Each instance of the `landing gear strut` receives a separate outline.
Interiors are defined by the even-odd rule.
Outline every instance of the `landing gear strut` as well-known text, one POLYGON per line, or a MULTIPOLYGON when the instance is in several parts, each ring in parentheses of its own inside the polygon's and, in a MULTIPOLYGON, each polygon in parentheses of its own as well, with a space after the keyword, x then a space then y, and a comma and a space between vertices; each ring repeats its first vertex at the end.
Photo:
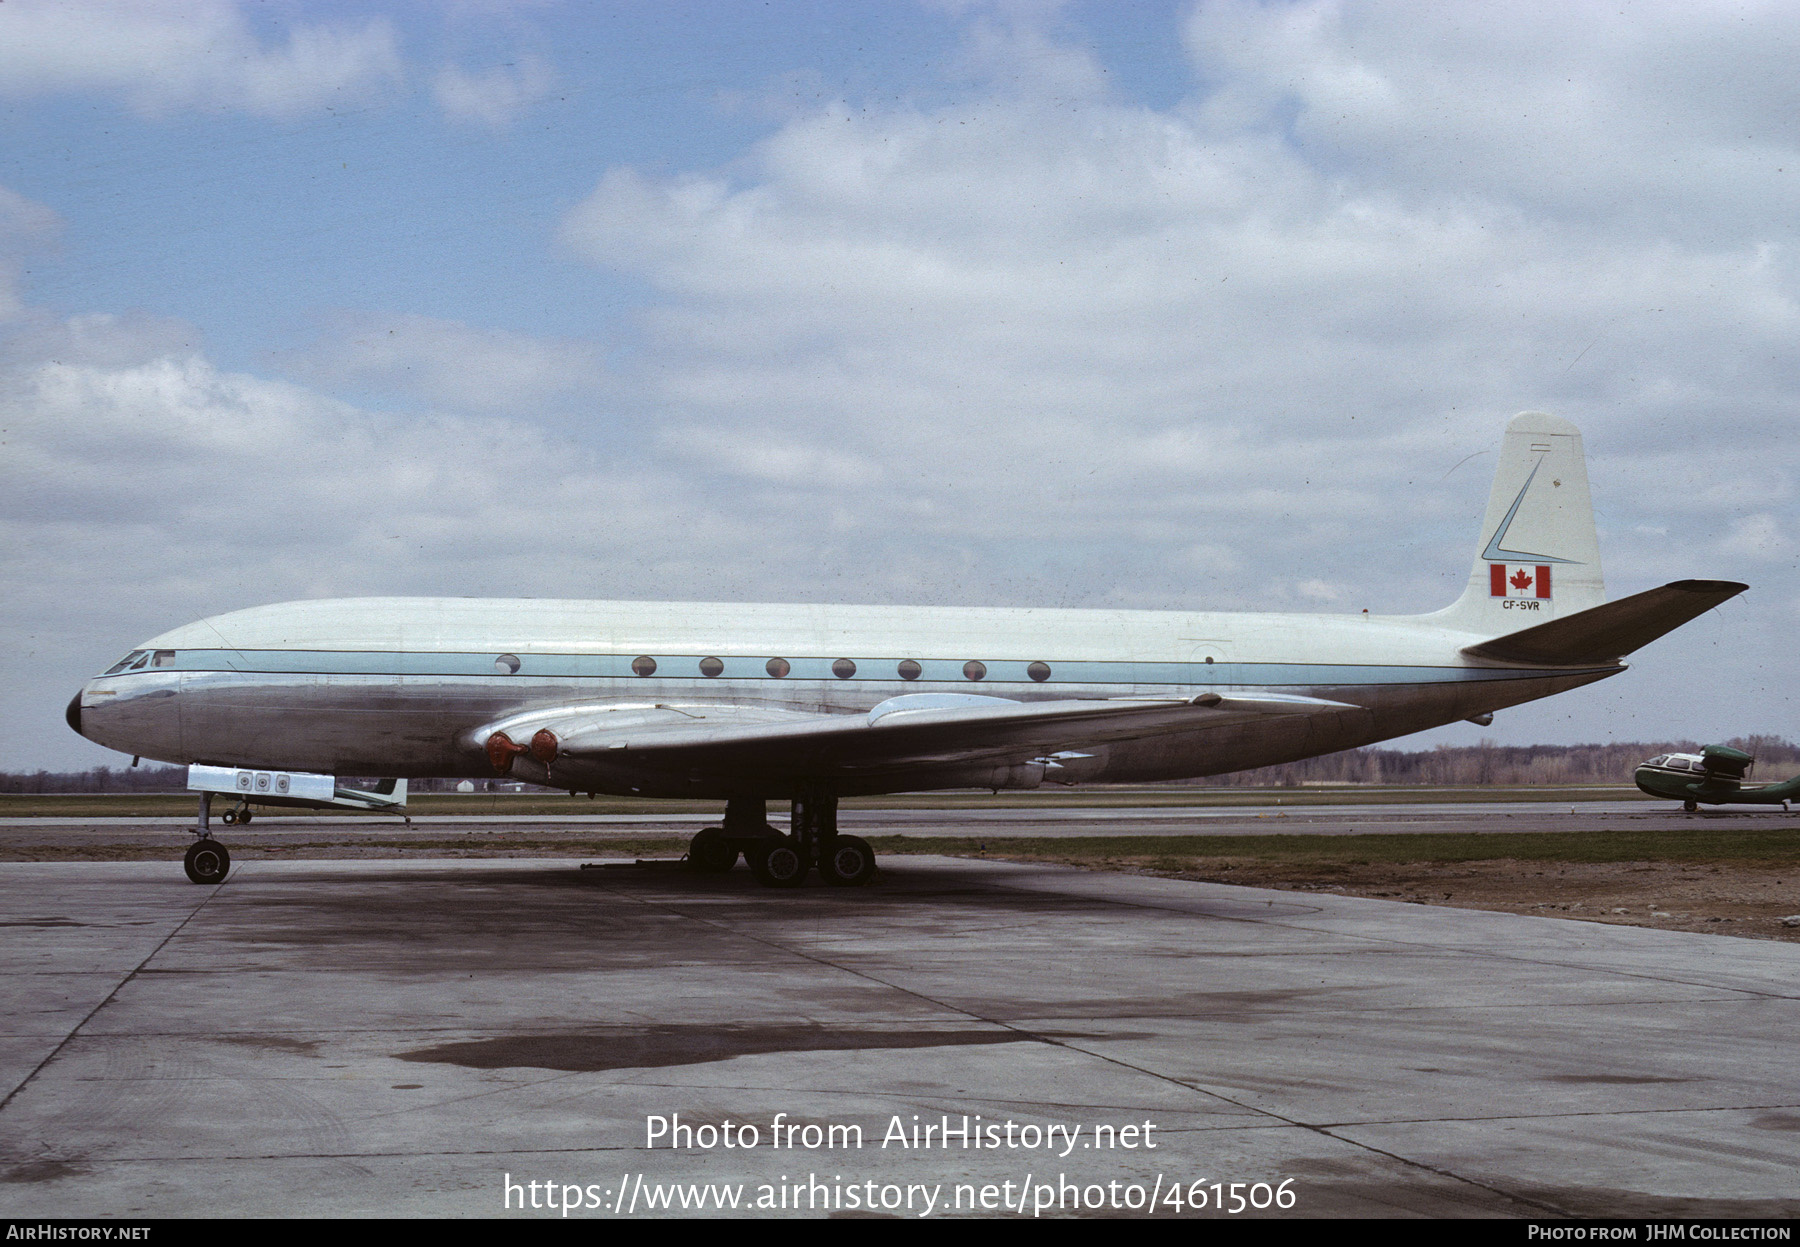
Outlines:
MULTIPOLYGON (((203 791, 200 795, 197 824, 194 830, 196 841, 188 850, 184 859, 185 872, 191 881, 197 884, 218 884, 224 880, 230 868, 230 857, 225 847, 211 838, 209 821, 212 793, 203 791)), ((240 816, 236 821, 248 821, 247 817, 240 816)))
MULTIPOLYGON (((875 857, 871 846, 860 837, 840 835, 837 829, 838 799, 835 795, 814 793, 795 796, 792 805, 791 837, 803 862, 816 866, 825 882, 834 886, 859 886, 870 881, 875 873, 875 857)), ((786 885, 765 878, 772 886, 794 886, 800 879, 786 885)))
POLYGON ((221 821, 229 825, 248 825, 252 820, 252 814, 248 801, 244 799, 236 807, 226 810, 221 816, 221 821))
POLYGON ((877 871, 873 849, 863 838, 837 834, 837 796, 812 792, 793 798, 790 832, 784 835, 766 822, 766 801, 761 798, 730 799, 722 826, 702 829, 691 841, 686 860, 689 868, 701 873, 729 872, 741 852, 759 882, 770 887, 790 888, 801 886, 815 865, 824 881, 835 886, 858 886, 869 882, 877 871))

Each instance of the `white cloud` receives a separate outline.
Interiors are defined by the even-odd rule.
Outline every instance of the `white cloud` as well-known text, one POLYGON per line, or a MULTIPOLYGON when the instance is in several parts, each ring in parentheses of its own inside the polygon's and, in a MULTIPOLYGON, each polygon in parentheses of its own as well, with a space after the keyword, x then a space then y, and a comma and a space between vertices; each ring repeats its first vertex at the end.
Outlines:
POLYGON ((185 355, 198 349, 200 336, 194 327, 178 319, 151 315, 140 311, 124 314, 88 313, 57 320, 40 309, 28 308, 0 342, 0 365, 23 363, 87 364, 108 367, 128 365, 161 355, 185 355))
MULTIPOLYGON (((163 552, 182 550, 189 570, 268 579, 270 589, 343 588, 398 569, 422 547, 464 568, 514 556, 542 532, 547 510, 564 508, 585 548, 599 531, 633 529, 634 512, 596 524, 620 481, 603 481, 591 449, 571 453, 528 426, 506 420, 386 416, 339 402, 302 387, 219 370, 201 356, 162 356, 124 367, 46 363, 13 371, 0 398, 11 440, 3 490, 8 523, 25 526, 144 521, 154 516, 163 552), (378 542, 401 540, 405 554, 378 542)), ((120 550, 115 568, 126 580, 137 552, 120 550)), ((17 528, 15 550, 29 551, 34 544, 17 528)))
POLYGON ((470 71, 454 64, 441 70, 434 81, 433 96, 448 116, 457 121, 481 125, 499 131, 515 121, 550 91, 555 82, 555 74, 547 64, 534 56, 520 55, 513 63, 470 71))
POLYGON ((379 17, 343 24, 293 24, 283 40, 266 43, 255 34, 236 3, 219 0, 10 0, 0 7, 0 95, 19 97, 74 91, 118 92, 139 113, 155 116, 190 108, 227 108, 269 117, 293 116, 321 106, 362 101, 401 79, 403 72, 394 29, 379 17))
POLYGON ((297 376, 314 383, 339 388, 367 388, 410 395, 441 407, 472 413, 516 413, 542 410, 578 395, 593 396, 605 383, 600 347, 590 342, 541 338, 416 315, 348 312, 332 316, 319 340, 306 350, 282 353, 279 361, 297 376))
POLYGON ((1773 514, 1760 513, 1741 518, 1733 524, 1731 530, 1717 545, 1721 553, 1737 556, 1752 562, 1765 563, 1779 561, 1792 562, 1794 547, 1784 532, 1781 520, 1773 514))
POLYGON ((703 464, 716 471, 765 482, 814 489, 866 489, 879 483, 882 469, 868 459, 815 446, 775 443, 728 428, 670 428, 661 434, 660 443, 673 456, 703 464))
POLYGON ((949 4, 942 7, 969 16, 958 66, 1001 96, 1027 96, 1056 101, 1094 100, 1105 94, 1106 72, 1088 50, 1053 35, 1062 3, 1001 3, 997 4, 949 4))
MULTIPOLYGON (((872 527, 903 492, 987 541, 1034 529, 1066 542, 1149 532, 1207 538, 1311 564, 1317 583, 1346 548, 1375 552, 1419 541, 1422 520, 1445 553, 1400 599, 1422 609, 1466 575, 1466 546, 1485 491, 1479 481, 1442 477, 1516 410, 1547 405, 1586 423, 1601 454, 1680 439, 1696 420, 1723 437, 1766 421, 1787 402, 1800 310, 1767 247, 1694 248, 1632 233, 1610 241, 1497 201, 1421 202, 1377 179, 1361 186, 1308 164, 1302 152, 1251 131, 1226 136, 1184 116, 1093 104, 1076 114, 1018 99, 968 111, 823 112, 789 122, 732 171, 657 178, 613 168, 565 221, 564 241, 584 256, 647 281, 664 296, 643 322, 657 363, 650 402, 681 420, 685 443, 713 445, 716 473, 748 483, 770 479, 768 459, 735 448, 777 446, 785 463, 869 464, 850 484, 814 468, 820 489, 852 488, 872 527)), ((1184 587, 1183 602, 1254 601, 1269 585, 1247 559, 1236 580, 1184 587)), ((1720 529, 1737 504, 1687 497, 1720 529)), ((1713 465, 1717 491, 1732 492, 1730 468, 1713 465)))
POLYGON ((1497 6, 1443 4, 1428 0, 1369 3, 1324 0, 1278 5, 1224 0, 1196 6, 1183 34, 1201 78, 1215 88, 1196 111, 1208 127, 1227 134, 1249 130, 1285 134, 1322 165, 1433 197, 1472 195, 1531 206, 1537 213, 1715 241, 1761 237, 1770 207, 1800 208, 1800 79, 1791 71, 1800 42, 1800 10, 1781 4, 1701 5, 1665 0, 1622 6, 1569 6, 1540 0, 1497 6))
POLYGON ((61 220, 52 210, 5 187, 0 187, 0 324, 18 318, 26 308, 17 287, 24 255, 43 250, 61 229, 61 220))

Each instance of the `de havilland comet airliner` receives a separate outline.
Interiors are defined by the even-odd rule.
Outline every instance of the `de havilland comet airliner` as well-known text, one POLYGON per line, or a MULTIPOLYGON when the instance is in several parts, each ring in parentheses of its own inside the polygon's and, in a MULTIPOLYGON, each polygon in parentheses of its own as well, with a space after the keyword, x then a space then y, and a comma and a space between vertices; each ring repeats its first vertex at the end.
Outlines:
POLYGON ((68 723, 83 736, 120 751, 187 765, 202 805, 186 870, 197 883, 221 882, 230 865, 207 820, 215 791, 260 803, 403 809, 406 777, 511 777, 572 792, 723 800, 724 820, 694 836, 687 859, 696 870, 730 870, 742 852, 763 884, 793 887, 815 869, 829 884, 862 884, 875 873, 870 845, 836 830, 839 797, 933 789, 1166 780, 1236 771, 1357 747, 1464 719, 1486 724, 1495 711, 1583 686, 1626 669, 1619 659, 1747 588, 1731 581, 1684 580, 1606 603, 1581 437, 1571 423, 1529 412, 1508 424, 1470 581, 1457 602, 1434 614, 1398 616, 375 597, 291 602, 225 613, 157 635, 85 685, 68 707, 68 723), (768 800, 793 803, 786 835, 765 821, 768 800), (371 791, 341 787, 336 776, 391 775, 371 791))

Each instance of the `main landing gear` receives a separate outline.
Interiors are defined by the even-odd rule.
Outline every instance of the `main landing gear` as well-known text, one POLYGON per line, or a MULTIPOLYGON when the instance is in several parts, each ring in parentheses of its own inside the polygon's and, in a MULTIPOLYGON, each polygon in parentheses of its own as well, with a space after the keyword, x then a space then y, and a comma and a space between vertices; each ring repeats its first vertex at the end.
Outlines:
POLYGON ((741 853, 760 883, 770 887, 799 887, 814 867, 829 885, 858 887, 871 881, 876 871, 875 854, 865 839, 837 833, 837 797, 812 795, 793 798, 790 834, 785 835, 766 822, 766 800, 759 798, 739 798, 728 801, 725 820, 721 826, 704 828, 692 838, 686 860, 690 869, 702 873, 723 873, 732 869, 741 853))
MULTIPOLYGON (((200 795, 198 818, 194 833, 196 841, 188 850, 184 859, 185 872, 191 881, 197 884, 218 884, 224 880, 230 868, 230 856, 225 847, 211 838, 209 821, 212 793, 203 791, 200 795)), ((226 822, 249 822, 247 811, 238 812, 235 820, 230 812, 223 816, 226 822)))
POLYGON ((248 825, 252 820, 252 813, 248 801, 244 799, 236 807, 224 811, 221 816, 221 821, 228 825, 248 825))

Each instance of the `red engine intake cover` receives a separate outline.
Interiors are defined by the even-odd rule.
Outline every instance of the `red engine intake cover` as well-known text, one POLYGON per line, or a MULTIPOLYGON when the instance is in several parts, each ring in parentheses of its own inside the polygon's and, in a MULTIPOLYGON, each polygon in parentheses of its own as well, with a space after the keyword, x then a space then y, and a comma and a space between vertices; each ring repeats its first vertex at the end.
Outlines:
POLYGON ((504 775, 509 772, 514 758, 528 751, 525 747, 517 744, 504 732, 495 732, 486 742, 485 751, 496 774, 504 775))
POLYGON ((549 729, 539 729, 532 738, 529 751, 534 759, 548 767, 559 754, 559 740, 549 729))

